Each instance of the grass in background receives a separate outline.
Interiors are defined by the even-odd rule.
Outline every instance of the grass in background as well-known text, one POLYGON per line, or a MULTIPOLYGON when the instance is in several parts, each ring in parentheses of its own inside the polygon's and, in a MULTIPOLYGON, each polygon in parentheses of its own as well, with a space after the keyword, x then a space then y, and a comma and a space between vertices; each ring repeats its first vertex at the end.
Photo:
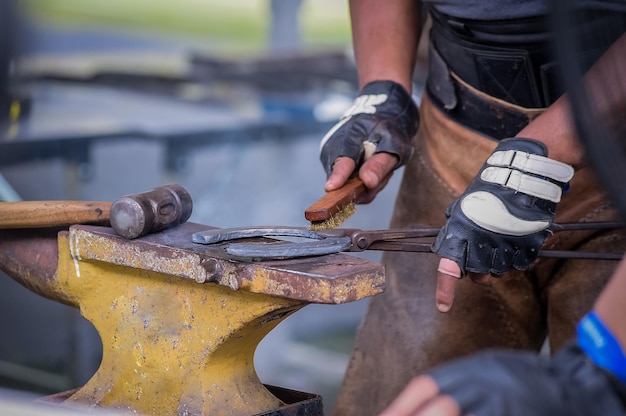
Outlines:
POLYGON ((351 33, 347 0, 304 0, 301 7, 300 18, 300 23, 305 44, 317 45, 320 44, 347 46, 351 45, 351 33))
MULTIPOLYGON (((70 0, 23 0, 26 13, 39 20, 56 25, 95 26, 143 31, 167 35, 204 38, 237 45, 244 49, 260 50, 266 47, 270 21, 269 0, 70 0)), ((329 46, 333 47, 349 45, 350 37, 347 2, 335 0, 303 0, 300 13, 300 23, 304 48, 329 46)))

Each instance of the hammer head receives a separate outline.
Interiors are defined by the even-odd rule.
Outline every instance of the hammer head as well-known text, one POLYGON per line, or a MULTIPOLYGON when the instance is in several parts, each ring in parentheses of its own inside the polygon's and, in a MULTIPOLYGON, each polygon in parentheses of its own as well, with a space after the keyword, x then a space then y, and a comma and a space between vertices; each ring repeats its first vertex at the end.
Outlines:
POLYGON ((179 184, 169 184, 154 188, 153 190, 137 194, 126 195, 118 199, 112 204, 110 214, 110 222, 112 227, 119 235, 128 239, 132 239, 178 225, 187 221, 191 214, 193 205, 189 192, 179 184))

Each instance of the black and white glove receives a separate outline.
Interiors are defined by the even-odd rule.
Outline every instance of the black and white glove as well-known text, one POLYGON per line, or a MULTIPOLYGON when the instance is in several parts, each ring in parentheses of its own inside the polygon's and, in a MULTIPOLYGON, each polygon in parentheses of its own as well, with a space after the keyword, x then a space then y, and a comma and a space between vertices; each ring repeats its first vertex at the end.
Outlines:
POLYGON ((467 272, 501 274, 513 269, 526 270, 536 258, 539 250, 549 233, 549 228, 554 220, 556 208, 564 190, 574 174, 573 167, 546 157, 548 151, 543 144, 532 139, 513 138, 502 140, 463 194, 452 203, 446 211, 447 221, 432 246, 434 252, 457 263, 463 275, 467 272))
POLYGON ((510 351, 489 351, 449 363, 430 372, 439 387, 439 395, 450 395, 459 406, 462 414, 471 414, 477 416, 581 416, 592 415, 623 416, 625 411, 622 402, 624 385, 603 369, 594 364, 580 347, 576 343, 572 343, 557 353, 554 358, 542 357, 530 352, 510 351))
POLYGON ((320 143, 320 158, 327 175, 330 176, 335 160, 339 157, 351 157, 358 166, 368 157, 376 153, 385 152, 395 155, 398 159, 398 167, 406 163, 412 152, 411 142, 419 127, 419 115, 417 107, 411 96, 400 84, 390 81, 375 81, 366 85, 355 100, 354 105, 345 112, 338 123, 329 130, 320 143))

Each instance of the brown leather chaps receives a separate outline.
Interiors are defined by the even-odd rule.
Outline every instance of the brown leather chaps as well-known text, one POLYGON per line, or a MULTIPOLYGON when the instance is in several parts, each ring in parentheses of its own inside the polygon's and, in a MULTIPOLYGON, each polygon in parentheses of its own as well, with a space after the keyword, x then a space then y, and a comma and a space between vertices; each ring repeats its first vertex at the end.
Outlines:
MULTIPOLYGON (((364 319, 359 328, 348 367, 334 411, 335 415, 375 415, 388 405, 413 377, 440 363, 488 348, 512 348, 539 351, 547 335, 553 352, 574 336, 576 322, 588 312, 618 263, 613 261, 538 259, 528 272, 514 271, 495 279, 487 286, 474 283, 469 279, 462 279, 457 287, 455 301, 450 313, 439 313, 435 305, 436 269, 439 257, 433 254, 390 252, 383 256, 387 282, 385 292, 371 299, 364 319)), ((444 210, 467 186, 496 145, 495 141, 465 128, 450 119, 430 102, 425 94, 421 104, 421 128, 414 141, 416 152, 405 168, 390 227, 400 227, 416 224, 441 226, 445 221, 444 210)), ((558 207, 557 222, 598 221, 615 219, 616 213, 607 202, 589 167, 576 172, 570 187, 558 207)), ((557 232, 545 243, 544 248, 621 252, 626 251, 626 234, 620 231, 590 232, 557 232)))

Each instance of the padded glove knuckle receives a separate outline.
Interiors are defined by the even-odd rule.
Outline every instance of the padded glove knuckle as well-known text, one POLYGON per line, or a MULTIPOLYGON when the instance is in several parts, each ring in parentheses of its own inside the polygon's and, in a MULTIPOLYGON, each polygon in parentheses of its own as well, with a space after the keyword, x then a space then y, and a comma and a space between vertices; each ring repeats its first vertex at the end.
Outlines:
POLYGON ((398 167, 406 163, 411 154, 411 142, 419 127, 419 115, 417 107, 412 98, 401 85, 391 81, 375 81, 366 85, 354 102, 353 106, 346 111, 338 123, 329 130, 320 143, 320 158, 327 175, 331 174, 333 164, 338 157, 350 157, 359 165, 371 154, 386 152, 395 155, 398 159, 398 167))

